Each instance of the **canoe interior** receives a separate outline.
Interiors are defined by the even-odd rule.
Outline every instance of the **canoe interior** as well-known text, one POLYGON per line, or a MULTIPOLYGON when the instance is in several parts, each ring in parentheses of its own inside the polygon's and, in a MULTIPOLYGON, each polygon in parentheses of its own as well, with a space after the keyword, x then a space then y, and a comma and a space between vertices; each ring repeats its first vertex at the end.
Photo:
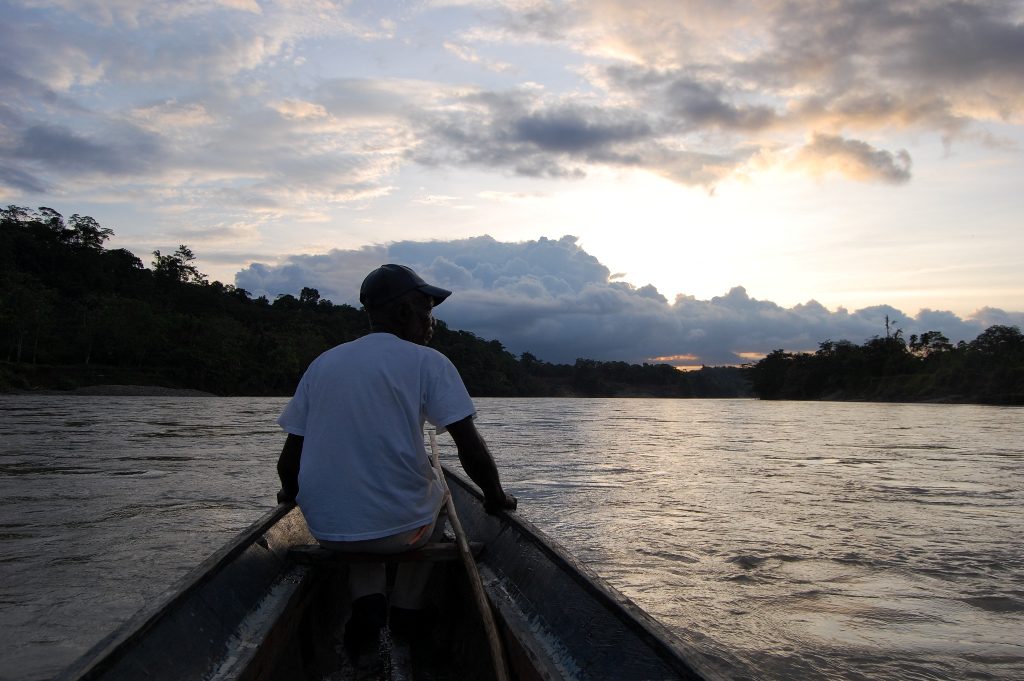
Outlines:
MULTIPOLYGON (((57 678, 63 681, 181 680, 328 681, 380 676, 358 676, 345 656, 339 640, 348 615, 347 566, 334 564, 301 565, 288 557, 289 547, 315 543, 299 510, 279 506, 187 576, 154 605, 127 622, 57 678)), ((663 679, 722 679, 711 663, 683 646, 660 625, 528 523, 513 515, 490 516, 483 512, 479 493, 464 478, 447 471, 449 485, 460 519, 471 540, 485 544, 477 560, 487 595, 493 604, 514 679, 605 679, 617 681, 663 679)), ((493 678, 489 650, 462 566, 457 562, 435 563, 427 591, 438 615, 435 627, 424 633, 435 653, 426 667, 400 653, 390 669, 390 678, 435 681, 493 678)))

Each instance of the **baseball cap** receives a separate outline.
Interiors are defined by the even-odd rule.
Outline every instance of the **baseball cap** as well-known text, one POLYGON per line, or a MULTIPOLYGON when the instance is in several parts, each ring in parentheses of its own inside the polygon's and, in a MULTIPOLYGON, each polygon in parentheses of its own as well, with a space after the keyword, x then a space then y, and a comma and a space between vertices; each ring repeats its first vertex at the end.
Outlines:
POLYGON ((433 305, 438 305, 451 295, 451 291, 428 284, 408 266, 394 264, 384 264, 368 274, 361 285, 359 301, 366 307, 372 308, 385 304, 412 290, 418 290, 433 299, 433 305))

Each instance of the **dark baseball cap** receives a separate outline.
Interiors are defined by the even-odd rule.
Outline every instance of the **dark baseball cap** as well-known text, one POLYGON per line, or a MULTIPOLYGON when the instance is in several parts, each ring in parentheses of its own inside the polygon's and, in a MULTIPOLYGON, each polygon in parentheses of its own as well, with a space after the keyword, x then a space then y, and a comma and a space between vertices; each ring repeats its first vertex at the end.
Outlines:
POLYGON ((369 273, 363 281, 360 291, 360 301, 364 306, 369 308, 378 307, 391 301, 412 290, 417 290, 432 298, 434 306, 438 305, 451 295, 451 291, 427 284, 424 280, 409 267, 396 264, 385 264, 369 273))

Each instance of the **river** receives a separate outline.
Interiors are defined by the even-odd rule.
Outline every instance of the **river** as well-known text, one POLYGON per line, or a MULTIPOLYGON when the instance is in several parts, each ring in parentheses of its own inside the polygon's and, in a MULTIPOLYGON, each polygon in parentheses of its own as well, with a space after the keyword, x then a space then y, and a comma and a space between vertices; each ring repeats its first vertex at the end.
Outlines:
MULTIPOLYGON (((477 399, 479 427, 493 449, 507 487, 520 498, 520 512, 736 679, 1021 679, 1024 671, 1024 410, 1004 407, 727 400, 583 399, 494 399, 477 399)), ((274 398, 81 397, 0 395, 0 646, 0 679, 34 680, 50 677, 273 505, 277 483, 274 466, 283 438, 273 421, 286 400, 274 398)))

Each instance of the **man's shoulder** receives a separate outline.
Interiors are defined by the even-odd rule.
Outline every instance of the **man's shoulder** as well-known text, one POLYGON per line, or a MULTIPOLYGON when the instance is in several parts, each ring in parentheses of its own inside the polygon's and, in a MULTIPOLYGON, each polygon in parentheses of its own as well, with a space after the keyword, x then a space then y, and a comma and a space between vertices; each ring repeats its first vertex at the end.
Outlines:
POLYGON ((368 336, 364 336, 359 338, 336 345, 320 353, 308 366, 307 372, 320 371, 335 366, 340 362, 344 363, 356 357, 367 350, 369 344, 364 340, 368 336))

